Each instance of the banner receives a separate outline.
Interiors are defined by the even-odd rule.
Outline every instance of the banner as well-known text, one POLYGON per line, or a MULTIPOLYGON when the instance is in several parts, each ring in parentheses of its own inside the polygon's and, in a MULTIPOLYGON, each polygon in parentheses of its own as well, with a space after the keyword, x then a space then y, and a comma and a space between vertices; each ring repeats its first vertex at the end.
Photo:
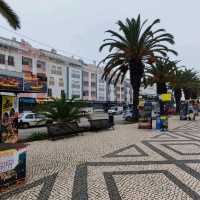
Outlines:
POLYGON ((23 89, 23 79, 21 78, 15 77, 11 77, 3 75, 0 75, 0 90, 3 91, 11 91, 9 92, 22 91, 23 89))
POLYGON ((2 103, 1 108, 2 114, 1 119, 2 117, 0 129, 1 138, 1 142, 6 143, 16 143, 18 139, 18 128, 17 130, 18 122, 18 113, 16 112, 15 103, 15 97, 11 96, 2 96, 2 103))
POLYGON ((17 144, 13 145, 9 144, 3 144, 1 147, 2 150, 0 152, 0 193, 4 191, 4 192, 8 190, 10 185, 15 185, 17 186, 19 184, 24 183, 26 176, 26 146, 22 144, 17 144))
POLYGON ((46 93, 47 91, 47 86, 46 63, 41 61, 37 61, 37 73, 33 73, 32 60, 32 59, 24 57, 22 59, 23 72, 24 76, 24 90, 25 92, 42 93, 46 93))
POLYGON ((0 151, 0 173, 6 172, 7 171, 12 170, 17 166, 18 162, 18 155, 16 150, 12 149, 10 150, 0 151))
POLYGON ((139 109, 139 119, 138 128, 145 129, 152 129, 152 103, 144 102, 144 104, 140 104, 139 109))

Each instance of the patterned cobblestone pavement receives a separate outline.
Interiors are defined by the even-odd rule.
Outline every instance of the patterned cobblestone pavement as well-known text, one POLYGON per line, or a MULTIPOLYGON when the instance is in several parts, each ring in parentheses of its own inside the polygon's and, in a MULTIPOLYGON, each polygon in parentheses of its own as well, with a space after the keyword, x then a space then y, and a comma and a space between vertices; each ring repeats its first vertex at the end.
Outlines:
POLYGON ((136 125, 123 125, 117 126, 115 130, 111 130, 97 133, 89 133, 82 136, 74 137, 56 141, 50 141, 34 142, 29 144, 28 148, 27 175, 27 183, 19 189, 15 189, 8 193, 0 194, 0 200, 10 199, 15 200, 48 200, 60 199, 85 200, 89 199, 94 200, 122 200, 153 200, 157 199, 178 200, 200 199, 200 121, 190 122, 181 122, 176 119, 170 120, 171 126, 170 131, 162 134, 154 130, 138 130, 136 125))

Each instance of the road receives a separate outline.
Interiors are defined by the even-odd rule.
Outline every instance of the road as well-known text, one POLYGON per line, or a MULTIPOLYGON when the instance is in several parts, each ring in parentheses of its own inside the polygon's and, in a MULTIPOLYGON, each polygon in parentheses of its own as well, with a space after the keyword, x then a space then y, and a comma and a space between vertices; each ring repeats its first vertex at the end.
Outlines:
MULTIPOLYGON (((19 129, 19 140, 24 140, 29 138, 32 134, 37 133, 47 133, 47 129, 44 125, 43 127, 33 127, 25 129, 19 129)), ((122 115, 115 115, 114 118, 115 124, 124 124, 125 122, 123 118, 122 119, 122 115)))

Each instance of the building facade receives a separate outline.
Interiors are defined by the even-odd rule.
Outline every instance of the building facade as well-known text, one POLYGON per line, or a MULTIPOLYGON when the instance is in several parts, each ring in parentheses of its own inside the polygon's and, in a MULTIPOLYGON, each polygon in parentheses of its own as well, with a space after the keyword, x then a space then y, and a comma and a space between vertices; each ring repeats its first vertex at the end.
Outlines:
POLYGON ((8 91, 12 91, 12 82, 21 78, 23 78, 23 85, 20 93, 18 90, 18 97, 24 101, 31 98, 37 101, 42 101, 47 100, 50 98, 58 98, 65 93, 66 97, 69 98, 82 99, 91 102, 98 102, 99 104, 109 102, 122 104, 124 103, 128 104, 132 102, 132 91, 130 83, 128 79, 121 83, 117 83, 116 87, 113 82, 109 83, 102 79, 104 69, 102 67, 98 67, 94 64, 86 64, 84 61, 70 57, 65 56, 58 53, 53 49, 49 51, 32 47, 29 43, 23 40, 17 41, 14 37, 12 40, 0 37, 0 70, 1 74, 4 74, 4 83, 10 76, 10 81, 8 84, 8 91), (11 75, 15 74, 15 79, 11 75))

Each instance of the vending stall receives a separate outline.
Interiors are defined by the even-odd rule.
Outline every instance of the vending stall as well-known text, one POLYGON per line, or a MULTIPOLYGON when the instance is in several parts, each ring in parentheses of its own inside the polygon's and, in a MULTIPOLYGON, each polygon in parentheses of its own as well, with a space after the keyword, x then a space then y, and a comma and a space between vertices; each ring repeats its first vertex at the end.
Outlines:
POLYGON ((23 73, 12 72, 4 70, 0 70, 0 192, 8 190, 10 186, 20 184, 25 181, 26 173, 26 146, 23 144, 17 144, 18 138, 18 101, 17 94, 23 91, 23 73))

